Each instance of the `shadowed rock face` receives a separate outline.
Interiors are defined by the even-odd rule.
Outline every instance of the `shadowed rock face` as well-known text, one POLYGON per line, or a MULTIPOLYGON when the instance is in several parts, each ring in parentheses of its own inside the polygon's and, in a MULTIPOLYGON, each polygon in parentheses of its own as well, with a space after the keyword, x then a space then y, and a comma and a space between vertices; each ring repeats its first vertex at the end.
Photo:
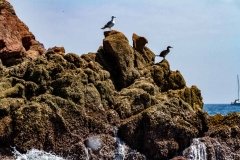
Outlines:
MULTIPOLYGON (((225 146, 223 156, 230 152, 233 158, 239 155, 239 147, 235 140, 239 142, 238 123, 239 119, 237 115, 233 115, 226 117, 208 117, 202 110, 203 104, 200 90, 195 86, 187 87, 184 79, 179 71, 171 71, 168 60, 163 60, 158 63, 154 63, 155 55, 146 45, 147 39, 136 34, 132 36, 133 48, 124 34, 118 31, 110 31, 104 32, 103 44, 96 53, 90 53, 79 56, 73 53, 65 53, 64 47, 54 47, 47 50, 45 54, 41 55, 42 47, 34 38, 25 25, 21 24, 23 32, 16 32, 14 36, 8 33, 6 29, 0 30, 0 55, 2 62, 0 66, 0 148, 5 151, 0 150, 0 156, 5 155, 11 146, 15 146, 19 151, 24 152, 33 148, 54 152, 62 156, 78 160, 85 159, 89 156, 93 159, 112 159, 117 156, 122 156, 119 148, 124 147, 124 153, 125 159, 171 159, 185 159, 181 152, 190 146, 193 138, 201 137, 206 144, 208 154, 215 150, 217 142, 225 146), (26 58, 30 50, 37 51, 37 56, 32 59, 26 58), (119 138, 125 142, 124 146, 119 138)), ((0 18, 4 18, 6 14, 16 18, 15 13, 7 1, 0 1, 0 18)), ((7 20, 8 29, 14 29, 7 20)))
POLYGON ((0 58, 3 62, 4 65, 8 66, 16 64, 20 62, 25 58, 29 58, 33 59, 37 57, 39 55, 43 54, 44 50, 44 48, 42 44, 35 40, 35 39, 34 35, 30 32, 28 28, 22 21, 18 19, 15 12, 9 2, 5 0, 1 0, 0 3, 0 54, 0 58))

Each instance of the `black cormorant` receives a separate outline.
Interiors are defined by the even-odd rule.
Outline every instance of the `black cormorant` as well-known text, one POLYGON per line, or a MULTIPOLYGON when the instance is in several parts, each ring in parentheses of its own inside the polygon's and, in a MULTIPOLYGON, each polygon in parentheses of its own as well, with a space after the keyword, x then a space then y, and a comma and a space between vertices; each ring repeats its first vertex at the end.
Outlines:
POLYGON ((170 46, 168 46, 167 49, 162 51, 159 56, 164 58, 165 60, 165 56, 170 52, 170 48, 174 48, 170 46))

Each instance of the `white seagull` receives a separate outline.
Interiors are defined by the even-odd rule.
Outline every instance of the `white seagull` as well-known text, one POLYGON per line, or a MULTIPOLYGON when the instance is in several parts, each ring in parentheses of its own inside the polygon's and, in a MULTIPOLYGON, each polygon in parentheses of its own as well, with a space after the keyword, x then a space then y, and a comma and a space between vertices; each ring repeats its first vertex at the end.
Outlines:
POLYGON ((111 31, 111 27, 113 27, 115 23, 114 18, 115 18, 117 17, 113 16, 111 17, 111 21, 110 21, 106 24, 105 25, 105 26, 100 29, 102 29, 109 28, 111 31))

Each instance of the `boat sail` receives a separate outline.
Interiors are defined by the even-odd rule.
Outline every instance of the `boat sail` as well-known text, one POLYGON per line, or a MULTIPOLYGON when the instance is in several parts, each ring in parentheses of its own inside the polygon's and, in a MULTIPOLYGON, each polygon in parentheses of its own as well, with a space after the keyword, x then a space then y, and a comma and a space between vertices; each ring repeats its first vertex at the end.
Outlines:
POLYGON ((236 100, 235 98, 235 101, 230 104, 232 105, 240 105, 239 94, 240 89, 239 88, 239 76, 237 74, 237 78, 238 92, 238 96, 236 100))

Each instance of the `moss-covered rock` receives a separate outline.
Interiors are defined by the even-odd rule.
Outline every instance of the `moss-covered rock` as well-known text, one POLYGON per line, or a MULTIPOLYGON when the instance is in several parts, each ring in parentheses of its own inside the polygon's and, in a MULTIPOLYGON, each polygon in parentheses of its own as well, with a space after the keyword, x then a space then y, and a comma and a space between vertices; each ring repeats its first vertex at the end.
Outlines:
MULTIPOLYGON (((53 152, 72 159, 85 159, 88 154, 93 159, 111 159, 116 158, 116 146, 120 144, 119 136, 126 144, 126 159, 145 159, 145 155, 150 159, 169 159, 179 155, 182 150, 189 146, 192 138, 204 135, 208 126, 205 114, 202 110, 203 103, 200 90, 195 86, 188 88, 184 79, 179 71, 172 71, 167 60, 154 64, 155 55, 150 49, 146 47, 147 39, 133 34, 133 48, 129 43, 125 35, 118 31, 107 31, 102 45, 96 53, 91 53, 80 55, 72 53, 65 53, 64 47, 54 47, 47 50, 44 55, 40 55, 41 48, 37 48, 38 44, 33 37, 24 37, 23 50, 14 52, 18 57, 2 52, 6 46, 0 38, 0 69, 0 148, 9 148, 14 145, 22 152, 35 148, 53 152), (87 148, 89 137, 97 137, 102 146, 98 149, 87 148), (30 53, 35 57, 30 57, 24 55, 30 53), (40 51, 37 55, 34 51, 40 51), (19 57, 21 52, 24 56, 19 57), (28 53, 24 52, 27 48, 28 53)), ((209 132, 212 137, 222 133, 233 136, 234 132, 234 126, 230 126, 209 132)), ((235 126, 236 134, 238 131, 235 126)))
POLYGON ((167 159, 176 155, 180 151, 184 149, 189 145, 192 138, 200 136, 204 132, 206 131, 206 126, 204 126, 204 117, 199 116, 198 112, 195 113, 187 103, 182 103, 181 99, 171 98, 166 101, 162 103, 153 105, 137 115, 131 117, 123 122, 123 124, 120 128, 120 135, 131 147, 136 148, 152 159, 167 159))

